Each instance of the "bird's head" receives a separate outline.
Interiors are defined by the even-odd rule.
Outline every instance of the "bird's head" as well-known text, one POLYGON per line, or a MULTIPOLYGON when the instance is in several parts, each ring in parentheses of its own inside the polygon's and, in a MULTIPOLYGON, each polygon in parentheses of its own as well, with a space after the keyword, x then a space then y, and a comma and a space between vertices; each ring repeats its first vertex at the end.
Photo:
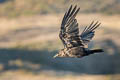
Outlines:
POLYGON ((64 51, 64 49, 61 49, 58 54, 55 55, 54 58, 59 57, 66 57, 66 55, 64 51))

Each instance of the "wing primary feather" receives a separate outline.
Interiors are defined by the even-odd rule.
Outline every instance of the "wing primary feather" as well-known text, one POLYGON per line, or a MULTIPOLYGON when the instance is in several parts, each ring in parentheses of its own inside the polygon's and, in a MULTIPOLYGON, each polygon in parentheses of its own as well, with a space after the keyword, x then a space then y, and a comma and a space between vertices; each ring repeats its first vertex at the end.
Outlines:
POLYGON ((76 13, 75 11, 72 17, 71 16, 72 19, 75 18, 80 9, 79 7, 76 11, 76 13))
POLYGON ((76 12, 73 14, 69 20, 67 25, 68 25, 73 21, 80 9, 79 7, 76 12))
POLYGON ((87 27, 87 25, 82 32, 81 34, 83 34, 85 31, 87 27))
POLYGON ((70 15, 72 8, 72 4, 71 7, 69 9, 65 18, 65 24, 67 22, 70 16, 70 15))
POLYGON ((73 17, 76 17, 77 13, 79 12, 80 8, 78 8, 74 14, 73 17))
POLYGON ((69 9, 65 18, 67 18, 69 16, 72 9, 72 4, 69 9))
POLYGON ((68 21, 68 23, 72 23, 70 22, 76 17, 72 17, 77 14, 75 13, 78 12, 78 8, 76 12, 77 4, 72 11, 69 17, 70 17, 68 21))
POLYGON ((88 31, 92 31, 92 29, 98 24, 98 20, 94 25, 89 28, 88 31))
POLYGON ((76 5, 70 14, 71 17, 75 11, 77 7, 77 5, 76 5))
MULTIPOLYGON (((64 16, 62 21, 62 25, 65 24, 65 18, 67 14, 67 11, 64 16)), ((61 30, 63 27, 64 26, 61 26, 61 30)))
MULTIPOLYGON (((74 22, 74 19, 79 11, 80 9, 79 7, 76 11, 72 10, 75 12, 71 14, 70 19, 69 18, 67 25, 66 23, 67 26, 66 27, 70 25, 70 22, 71 24, 73 20, 74 22)), ((77 6, 76 5, 76 7, 77 7, 77 6)), ((74 9, 75 9, 75 8, 74 7, 74 9)))
POLYGON ((94 21, 91 22, 93 23, 91 23, 86 31, 87 31, 91 28, 94 23, 94 21))
POLYGON ((100 23, 94 27, 91 31, 95 30, 96 28, 100 26, 101 23, 100 23))
POLYGON ((93 20, 92 22, 89 26, 89 28, 88 26, 84 32, 86 32, 90 29, 94 22, 93 20))
POLYGON ((68 17, 72 8, 72 4, 67 12, 66 12, 62 21, 62 25, 65 25, 68 19, 68 17))
POLYGON ((94 22, 93 20, 92 23, 88 26, 86 26, 81 34, 82 34, 88 31, 88 30, 92 25, 94 22))

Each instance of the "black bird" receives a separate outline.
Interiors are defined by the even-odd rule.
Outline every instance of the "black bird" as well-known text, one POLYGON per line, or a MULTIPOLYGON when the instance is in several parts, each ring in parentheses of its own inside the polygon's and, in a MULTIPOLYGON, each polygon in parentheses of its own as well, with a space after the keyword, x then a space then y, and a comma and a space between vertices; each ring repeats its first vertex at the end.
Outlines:
POLYGON ((61 49, 58 54, 55 55, 54 58, 57 57, 71 57, 80 58, 84 56, 88 56, 88 55, 100 52, 103 52, 103 50, 101 49, 89 50, 91 49, 85 48, 85 47, 92 38, 94 37, 95 29, 100 26, 101 23, 97 22, 99 21, 95 22, 93 21, 90 25, 85 27, 81 34, 79 34, 79 30, 77 20, 75 18, 80 9, 81 8, 77 8, 77 5, 74 7, 71 5, 69 9, 65 14, 62 21, 61 28, 59 36, 61 40, 64 45, 64 49, 61 49))

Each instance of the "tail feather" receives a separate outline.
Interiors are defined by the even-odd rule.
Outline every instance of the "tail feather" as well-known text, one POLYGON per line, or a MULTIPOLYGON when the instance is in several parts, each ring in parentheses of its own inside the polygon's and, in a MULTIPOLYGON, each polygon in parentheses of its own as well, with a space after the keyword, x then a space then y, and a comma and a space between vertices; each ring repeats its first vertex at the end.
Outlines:
POLYGON ((104 52, 102 49, 97 49, 93 50, 90 50, 91 53, 95 53, 104 52))
POLYGON ((90 50, 86 52, 86 55, 90 55, 91 54, 104 52, 102 49, 97 49, 93 50, 90 50))

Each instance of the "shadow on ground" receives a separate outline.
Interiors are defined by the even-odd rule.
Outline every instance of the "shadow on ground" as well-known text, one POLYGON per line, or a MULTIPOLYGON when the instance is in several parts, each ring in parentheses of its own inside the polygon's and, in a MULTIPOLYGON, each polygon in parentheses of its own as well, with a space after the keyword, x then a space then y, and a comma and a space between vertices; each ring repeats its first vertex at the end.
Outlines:
POLYGON ((115 74, 120 73, 120 56, 119 51, 120 53, 118 46, 116 46, 116 44, 110 40, 106 40, 102 42, 102 47, 105 51, 105 53, 96 54, 94 55, 90 55, 89 57, 79 58, 81 59, 69 58, 58 58, 54 59, 53 56, 58 52, 56 51, 41 50, 37 50, 19 49, 15 49, 17 48, 11 49, 0 49, 0 65, 3 67, 1 68, 0 66, 1 72, 3 72, 9 70, 14 70, 23 69, 34 72, 39 72, 43 70, 47 70, 64 71, 69 71, 79 73, 96 74, 115 74), (110 52, 109 50, 110 48, 110 52))

